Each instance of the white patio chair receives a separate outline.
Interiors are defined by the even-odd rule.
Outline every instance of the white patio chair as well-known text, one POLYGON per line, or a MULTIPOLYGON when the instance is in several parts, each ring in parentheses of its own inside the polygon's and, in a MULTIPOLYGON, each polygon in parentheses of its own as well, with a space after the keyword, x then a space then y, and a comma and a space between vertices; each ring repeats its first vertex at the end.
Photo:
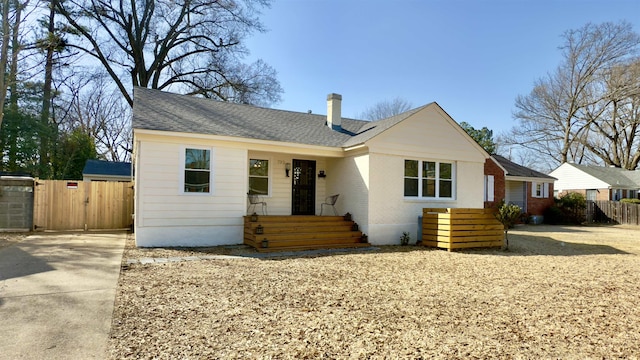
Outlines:
POLYGON ((323 209, 325 205, 328 206, 330 206, 333 210, 334 214, 337 216, 338 214, 336 208, 335 210, 335 205, 340 194, 336 194, 326 198, 325 200, 326 201, 321 204, 321 216, 323 213, 323 209))
POLYGON ((255 213, 255 209, 256 205, 261 205, 262 209, 263 215, 267 215, 267 205, 266 201, 262 200, 258 195, 248 193, 249 205, 247 209, 247 213, 249 214, 253 213, 249 211, 253 206, 253 210, 255 213))

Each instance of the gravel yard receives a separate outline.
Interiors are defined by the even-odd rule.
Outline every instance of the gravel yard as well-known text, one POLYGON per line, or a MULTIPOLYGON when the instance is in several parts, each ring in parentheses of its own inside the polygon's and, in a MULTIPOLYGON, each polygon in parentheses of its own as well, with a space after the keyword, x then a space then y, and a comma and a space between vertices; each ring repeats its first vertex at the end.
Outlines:
POLYGON ((11 232, 1 233, 0 231, 0 249, 4 247, 10 246, 20 242, 26 237, 30 234, 28 233, 19 232, 15 233, 11 232))
MULTIPOLYGON (((597 358, 637 358, 640 353, 640 307, 636 306, 640 292, 640 229, 619 227, 522 226, 510 231, 510 251, 493 249, 452 252, 408 246, 381 247, 378 251, 338 253, 327 256, 269 259, 244 258, 224 260, 189 261, 161 264, 132 265, 121 273, 116 299, 109 352, 112 359, 319 358, 507 358, 553 358, 574 359, 597 358)), ((123 258, 188 256, 199 254, 252 255, 255 251, 238 247, 223 247, 200 250, 135 249, 129 240, 123 258)))

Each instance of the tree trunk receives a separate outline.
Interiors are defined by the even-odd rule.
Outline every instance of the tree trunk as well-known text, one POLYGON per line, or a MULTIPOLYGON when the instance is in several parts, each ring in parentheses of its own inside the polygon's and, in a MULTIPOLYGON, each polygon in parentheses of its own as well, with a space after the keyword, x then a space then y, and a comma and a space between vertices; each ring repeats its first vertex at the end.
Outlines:
POLYGON ((8 47, 10 38, 9 19, 9 0, 3 0, 2 5, 2 31, 3 33, 2 44, 0 48, 0 74, 3 74, 0 77, 0 125, 1 127, 4 116, 4 107, 7 90, 7 83, 4 76, 6 73, 8 58, 8 47))
POLYGON ((39 176, 42 178, 51 178, 51 154, 50 154, 53 131, 50 121, 50 114, 52 90, 52 82, 53 58, 56 45, 54 41, 55 23, 55 6, 56 0, 52 0, 51 3, 48 24, 46 56, 45 67, 45 75, 43 87, 43 92, 42 109, 40 119, 40 143, 39 176))

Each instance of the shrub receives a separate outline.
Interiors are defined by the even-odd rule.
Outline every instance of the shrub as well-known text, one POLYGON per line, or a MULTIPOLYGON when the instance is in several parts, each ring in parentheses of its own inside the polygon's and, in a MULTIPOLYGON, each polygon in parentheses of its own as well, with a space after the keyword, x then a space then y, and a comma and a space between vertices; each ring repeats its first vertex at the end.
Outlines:
POLYGON ((410 233, 408 232, 403 232, 403 234, 400 238, 401 245, 408 245, 410 241, 410 233))
POLYGON ((584 195, 579 193, 568 193, 561 197, 554 199, 555 204, 544 211, 544 219, 545 223, 553 225, 562 224, 581 224, 585 219, 586 199, 584 195))
POLYGON ((572 192, 566 194, 557 200, 556 203, 563 213, 564 217, 562 223, 569 224, 581 224, 584 220, 584 211, 586 208, 586 199, 584 195, 579 193, 572 192))
POLYGON ((564 222, 564 214, 562 210, 556 205, 555 205, 548 207, 544 212, 543 217, 544 215, 544 221, 546 224, 555 225, 559 224, 564 222))
POLYGON ((623 198, 625 199, 621 199, 620 202, 625 203, 640 204, 640 199, 630 198, 623 198))
POLYGON ((522 215, 522 211, 520 207, 514 204, 506 204, 503 199, 498 206, 497 211, 495 214, 496 219, 503 224, 505 237, 505 249, 508 249, 509 244, 508 237, 508 229, 512 228, 522 215))

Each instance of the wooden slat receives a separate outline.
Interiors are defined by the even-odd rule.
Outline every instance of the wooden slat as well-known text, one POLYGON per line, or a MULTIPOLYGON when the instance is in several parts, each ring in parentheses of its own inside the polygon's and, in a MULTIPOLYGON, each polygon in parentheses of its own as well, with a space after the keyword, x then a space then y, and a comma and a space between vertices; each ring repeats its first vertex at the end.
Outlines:
MULTIPOLYGON (((269 222, 276 223, 280 223, 287 222, 285 223, 306 222, 320 222, 318 223, 340 221, 344 220, 342 216, 312 216, 299 215, 291 216, 269 215, 257 215, 257 222, 261 222, 265 223, 269 222)), ((251 216, 245 216, 244 219, 245 223, 251 222, 251 216)))
POLYGON ((295 233, 273 234, 256 234, 255 237, 256 240, 261 241, 266 239, 274 241, 275 240, 300 240, 304 241, 319 240, 325 239, 329 240, 337 238, 356 238, 360 239, 362 235, 360 231, 354 232, 339 232, 317 233, 309 232, 311 233, 295 233))
POLYGON ((130 227, 133 211, 133 182, 94 182, 55 180, 37 180, 34 197, 34 224, 37 230, 83 230, 106 229, 121 229, 130 227), (75 183, 75 186, 68 186, 69 183, 75 183))
POLYGON ((484 242, 460 243, 451 243, 450 247, 448 248, 453 249, 474 248, 495 247, 501 247, 502 245, 502 241, 486 241, 484 242))
POLYGON ((502 246, 504 236, 503 229, 503 225, 495 218, 493 209, 480 209, 446 208, 441 209, 423 208, 422 240, 422 244, 426 246, 442 248, 450 250, 460 248, 502 246))
POLYGON ((486 235, 495 236, 503 236, 503 229, 491 230, 481 230, 469 231, 459 230, 455 230, 438 230, 437 234, 440 236, 459 237, 471 237, 488 236, 486 235))
POLYGON ((359 243, 347 243, 345 244, 333 244, 321 245, 297 246, 279 247, 275 248, 271 247, 267 248, 256 247, 256 251, 263 253, 275 252, 284 251, 300 251, 304 250, 325 249, 355 248, 362 247, 369 247, 369 244, 359 243))
MULTIPOLYGON (((443 224, 436 227, 439 230, 454 230, 452 229, 459 230, 503 230, 503 225, 498 222, 498 224, 468 224, 470 225, 462 224, 458 224, 454 226, 453 224, 443 224)), ((431 226, 433 225, 428 225, 431 226)))

